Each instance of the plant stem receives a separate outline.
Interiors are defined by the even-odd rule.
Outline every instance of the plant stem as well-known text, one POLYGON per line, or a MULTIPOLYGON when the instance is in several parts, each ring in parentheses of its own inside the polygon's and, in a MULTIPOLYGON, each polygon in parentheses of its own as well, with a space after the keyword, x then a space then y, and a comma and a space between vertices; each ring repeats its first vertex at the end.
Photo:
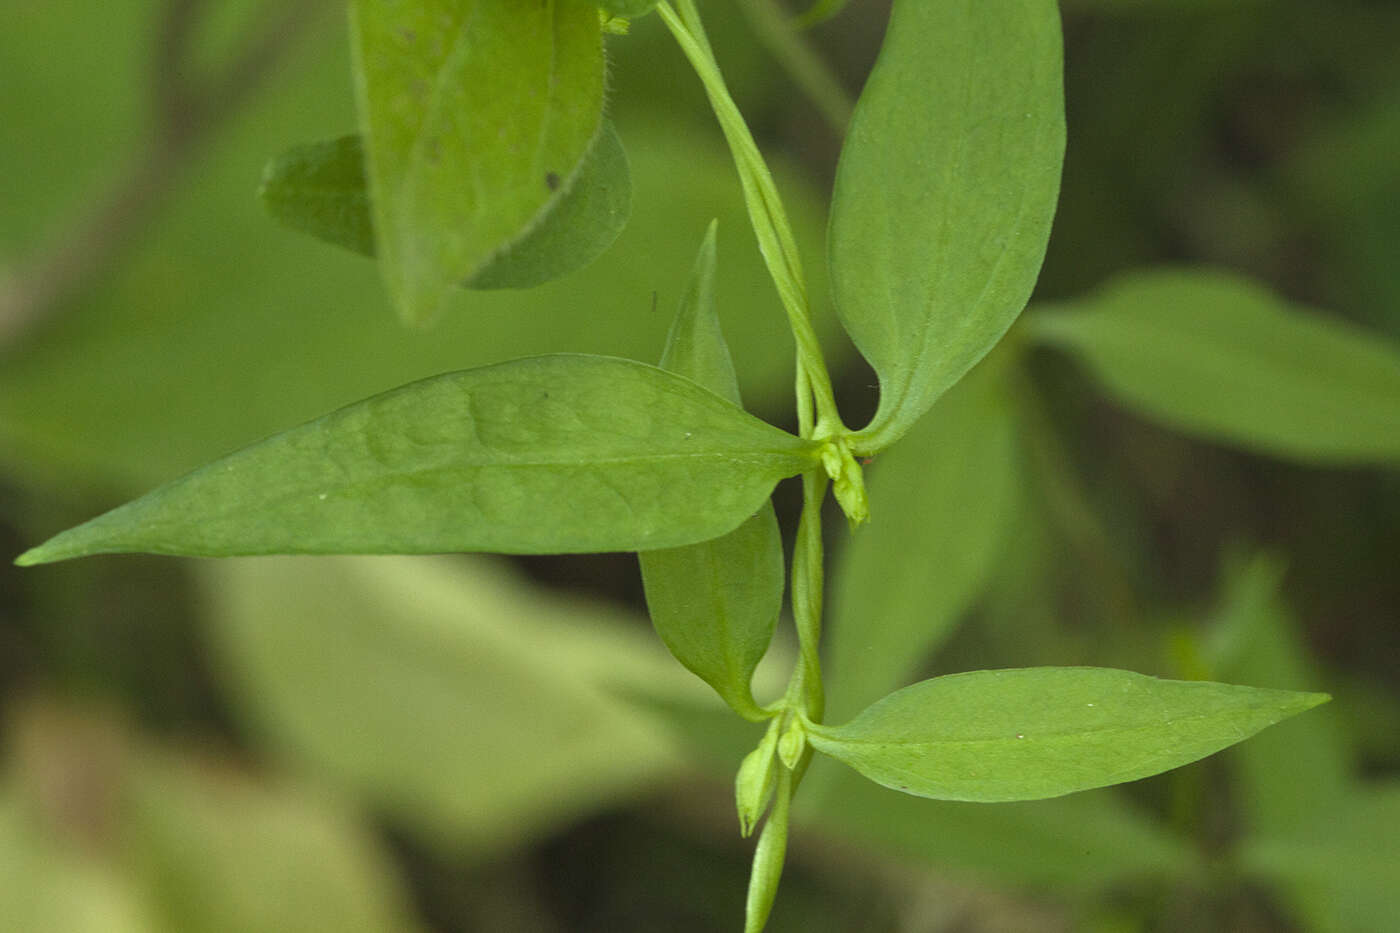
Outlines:
POLYGON ((790 803, 794 782, 793 773, 784 767, 780 767, 773 805, 756 845, 746 904, 745 933, 761 933, 771 912, 785 859, 790 803))
POLYGON ((773 178, 742 116, 729 93, 709 45, 692 0, 677 0, 681 13, 664 1, 656 9, 702 82, 735 161, 750 219, 762 254, 783 305, 796 344, 800 365, 816 408, 815 427, 824 428, 827 434, 844 432, 820 344, 810 320, 809 301, 796 243, 773 178))
POLYGON ((802 476, 804 500, 795 540, 791 577, 791 600, 795 625, 799 641, 800 665, 793 678, 800 677, 801 709, 812 721, 821 721, 825 704, 819 653, 823 605, 824 561, 821 525, 821 509, 826 493, 828 478, 820 472, 810 471, 802 476))

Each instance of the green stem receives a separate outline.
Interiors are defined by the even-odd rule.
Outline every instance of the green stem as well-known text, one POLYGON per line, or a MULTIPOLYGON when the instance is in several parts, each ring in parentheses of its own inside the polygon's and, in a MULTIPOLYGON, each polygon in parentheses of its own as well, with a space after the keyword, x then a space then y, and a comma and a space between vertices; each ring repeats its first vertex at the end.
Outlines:
POLYGON ((746 904, 745 933, 761 933, 765 926, 775 899, 785 858, 790 804, 793 787, 793 773, 780 765, 776 791, 772 809, 765 823, 755 850, 746 904))
POLYGON ((824 562, 821 522, 821 509, 828 483, 827 476, 812 470, 803 475, 804 503, 796 535, 791 575, 791 601, 800 650, 800 667, 793 675, 800 685, 800 710, 813 721, 821 721, 825 702, 819 654, 823 605, 824 562))
POLYGON ((854 108, 851 98, 826 62, 802 33, 797 30, 785 12, 772 0, 743 0, 739 5, 755 33, 793 81, 811 101, 838 136, 844 136, 854 108))
POLYGON ((810 319, 809 301, 797 246, 774 180, 742 116, 729 93, 709 45, 693 0, 677 0, 683 15, 666 2, 659 3, 657 11, 700 78, 730 148, 738 172, 749 216, 763 257, 783 305, 797 348, 800 364, 816 406, 816 424, 830 434, 844 432, 821 347, 810 319))

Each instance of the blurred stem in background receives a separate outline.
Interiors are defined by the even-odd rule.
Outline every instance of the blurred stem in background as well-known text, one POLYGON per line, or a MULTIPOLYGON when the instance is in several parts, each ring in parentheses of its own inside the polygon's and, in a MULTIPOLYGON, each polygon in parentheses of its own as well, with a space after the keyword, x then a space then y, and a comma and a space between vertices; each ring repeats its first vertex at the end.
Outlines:
POLYGON ((138 232, 157 216, 161 206, 217 129, 238 112, 301 39, 334 6, 327 0, 297 0, 291 3, 264 2, 246 28, 230 58, 211 73, 202 73, 193 56, 203 26, 217 8, 206 0, 167 0, 155 25, 147 107, 151 126, 140 147, 102 193, 93 197, 90 208, 48 242, 16 261, 0 265, 0 352, 55 313, 136 241, 138 232))
POLYGON ((805 33, 798 30, 782 9, 772 0, 747 0, 738 5, 756 35, 776 61, 819 111, 839 139, 843 137, 855 105, 828 63, 817 51, 805 33))

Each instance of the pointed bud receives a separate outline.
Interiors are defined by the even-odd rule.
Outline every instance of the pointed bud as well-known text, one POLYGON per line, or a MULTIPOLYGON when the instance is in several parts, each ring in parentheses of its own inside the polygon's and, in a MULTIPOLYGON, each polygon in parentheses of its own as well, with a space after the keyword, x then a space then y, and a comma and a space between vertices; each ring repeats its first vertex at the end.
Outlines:
POLYGON ((777 748, 779 758, 789 770, 795 769, 806 747, 806 737, 804 728, 799 720, 794 719, 779 740, 777 748))
POLYGON ((777 744, 779 719, 775 718, 759 745, 743 759, 736 775, 735 790, 736 802, 742 837, 750 836, 767 807, 776 781, 776 770, 775 751, 777 744))

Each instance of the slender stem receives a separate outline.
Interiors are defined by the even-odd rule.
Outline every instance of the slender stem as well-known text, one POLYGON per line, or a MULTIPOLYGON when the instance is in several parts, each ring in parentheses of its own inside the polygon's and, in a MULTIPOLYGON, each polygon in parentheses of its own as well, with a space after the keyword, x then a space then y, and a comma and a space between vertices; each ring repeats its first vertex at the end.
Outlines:
POLYGON ((795 540, 792 570, 792 605, 795 625, 798 636, 801 661, 799 670, 793 673, 795 678, 800 676, 801 708, 811 720, 819 722, 823 715, 825 702, 821 674, 819 651, 823 605, 824 560, 821 524, 821 509, 828 483, 827 477, 818 471, 811 471, 803 475, 804 502, 795 540))
POLYGON ((739 5, 754 32, 795 83, 810 100, 838 136, 844 136, 854 108, 853 101, 823 57, 817 53, 805 35, 796 29, 786 13, 772 0, 743 0, 739 5))
POLYGON ((821 347, 810 320, 809 301, 796 243, 773 178, 741 114, 730 95, 706 39, 693 0, 677 0, 684 12, 684 18, 667 2, 660 3, 656 9, 701 80, 731 150, 740 179, 746 205, 760 249, 782 303, 797 346, 798 355, 816 405, 816 424, 833 433, 843 429, 821 347))
POLYGON ((774 902, 785 858, 790 806, 794 780, 792 771, 780 766, 773 806, 761 832, 755 851, 746 904, 745 933, 761 933, 765 926, 774 902))

